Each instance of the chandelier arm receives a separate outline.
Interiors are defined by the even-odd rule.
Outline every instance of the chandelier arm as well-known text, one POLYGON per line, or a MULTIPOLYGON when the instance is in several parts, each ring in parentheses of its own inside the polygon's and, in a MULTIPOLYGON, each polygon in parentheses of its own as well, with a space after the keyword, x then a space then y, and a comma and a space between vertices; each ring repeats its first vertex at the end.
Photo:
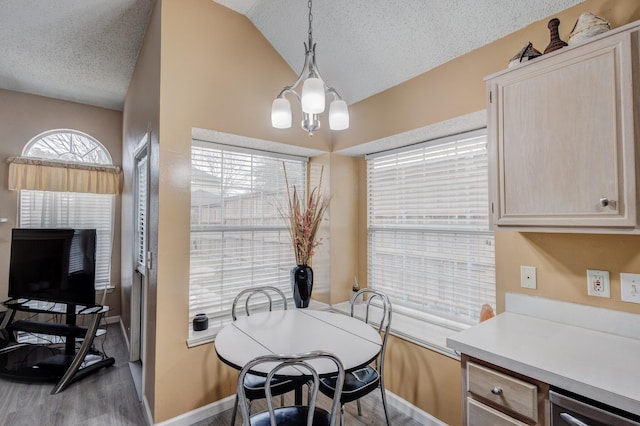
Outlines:
POLYGON ((309 55, 310 51, 306 44, 304 44, 305 48, 305 61, 301 71, 298 76, 296 81, 290 86, 285 86, 279 94, 278 97, 282 97, 285 94, 289 92, 294 94, 300 103, 301 97, 295 90, 299 85, 306 77, 305 72, 309 67, 310 62, 309 55))
POLYGON ((296 99, 300 102, 301 102, 301 98, 299 94, 294 90, 294 86, 287 86, 283 88, 283 90, 278 94, 277 98, 284 98, 286 94, 291 93, 289 94, 293 94, 296 99))
POLYGON ((337 91, 332 87, 327 87, 326 89, 326 93, 331 94, 334 96, 334 100, 343 100, 343 99, 337 91))

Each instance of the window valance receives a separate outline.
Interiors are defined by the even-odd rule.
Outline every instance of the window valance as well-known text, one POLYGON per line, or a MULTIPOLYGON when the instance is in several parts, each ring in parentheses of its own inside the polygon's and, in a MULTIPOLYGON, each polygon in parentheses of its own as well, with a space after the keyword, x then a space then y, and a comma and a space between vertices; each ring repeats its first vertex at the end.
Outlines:
POLYGON ((116 166, 73 163, 69 162, 22 157, 11 157, 7 160, 9 167, 8 190, 19 190, 23 189, 49 191, 106 194, 121 194, 123 177, 120 167, 116 166))

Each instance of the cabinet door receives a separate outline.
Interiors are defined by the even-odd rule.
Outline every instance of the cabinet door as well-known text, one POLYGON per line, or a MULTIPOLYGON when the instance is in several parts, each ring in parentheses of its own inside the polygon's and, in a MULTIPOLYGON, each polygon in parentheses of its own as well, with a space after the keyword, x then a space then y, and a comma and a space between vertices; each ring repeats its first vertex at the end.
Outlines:
POLYGON ((500 227, 516 226, 577 228, 602 227, 636 227, 636 204, 634 108, 634 74, 637 70, 638 48, 636 33, 623 32, 587 44, 558 51, 529 64, 510 70, 488 80, 489 102, 489 124, 493 222, 500 227))
POLYGON ((506 414, 485 405, 471 398, 466 398, 467 422, 467 426, 527 426, 527 424, 511 417, 506 414))

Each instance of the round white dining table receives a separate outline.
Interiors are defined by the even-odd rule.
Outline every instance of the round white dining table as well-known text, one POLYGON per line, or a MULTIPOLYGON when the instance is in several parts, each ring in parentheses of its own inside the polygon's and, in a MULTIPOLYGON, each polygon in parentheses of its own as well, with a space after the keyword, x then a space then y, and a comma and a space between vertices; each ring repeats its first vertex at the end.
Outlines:
MULTIPOLYGON (((339 313, 306 309, 291 309, 256 313, 238 319, 222 328, 215 338, 215 347, 218 357, 227 364, 239 370, 253 358, 263 355, 274 354, 287 355, 319 350, 332 353, 339 358, 347 372, 359 369, 373 361, 381 350, 382 342, 380 335, 375 328, 369 325, 362 320, 339 313)), ((319 375, 328 375, 336 372, 335 364, 325 359, 311 362, 319 375)), ((301 374, 294 371, 281 370, 283 374, 292 375, 301 374)), ((263 371, 257 370, 256 373, 266 373, 269 369, 268 364, 263 371)))

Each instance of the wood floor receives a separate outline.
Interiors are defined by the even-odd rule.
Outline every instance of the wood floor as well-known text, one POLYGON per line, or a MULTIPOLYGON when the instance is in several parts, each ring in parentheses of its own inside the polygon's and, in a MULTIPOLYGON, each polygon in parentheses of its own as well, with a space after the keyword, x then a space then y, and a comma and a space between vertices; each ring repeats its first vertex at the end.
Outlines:
MULTIPOLYGON (((59 426, 147 426, 142 405, 138 400, 128 364, 128 355, 125 342, 118 324, 108 325, 108 333, 95 339, 95 346, 106 354, 115 358, 114 366, 102 369, 95 373, 73 383, 60 394, 50 395, 55 383, 24 383, 0 379, 0 426, 32 426, 36 425, 59 426)), ((379 390, 362 399, 363 416, 357 416, 356 403, 347 404, 346 409, 345 425, 350 426, 373 425, 385 425, 384 417, 379 390)), ((231 409, 196 423, 191 426, 229 426, 231 418, 231 409)), ((402 412, 390 407, 391 421, 393 425, 406 426, 419 426, 420 424, 402 412)), ((267 408, 263 401, 255 401, 252 407, 252 413, 267 408)), ((319 404, 324 407, 328 404, 328 400, 321 396, 319 404)), ((242 422, 240 414, 236 420, 236 426, 242 422)))
POLYGON ((55 395, 50 394, 55 383, 24 383, 0 379, 0 426, 32 426, 36 425, 59 426, 146 426, 146 422, 141 404, 138 400, 128 364, 128 352, 118 324, 109 325, 106 335, 98 337, 94 341, 96 348, 115 358, 114 366, 101 369, 95 373, 73 383, 65 390, 55 395))
MULTIPOLYGON (((379 391, 375 391, 362 399, 362 416, 357 416, 357 407, 356 403, 350 403, 345 406, 345 426, 352 426, 375 425, 386 425, 385 418, 379 391)), ((389 408, 391 424, 395 426, 421 426, 421 424, 405 414, 392 407, 389 408)), ((231 410, 228 410, 218 415, 193 424, 192 426, 229 426, 231 419, 231 410)), ((256 401, 252 403, 252 413, 258 412, 266 409, 266 403, 263 401, 256 401)), ((318 405, 327 408, 327 400, 322 396, 320 396, 318 405)), ((236 419, 236 425, 241 425, 241 417, 239 414, 236 419)), ((280 399, 276 396, 275 403, 277 407, 280 403, 280 399)), ((291 401, 284 400, 289 404, 291 401)))
MULTIPOLYGON (((362 412, 362 416, 358 416, 357 411, 357 404, 353 402, 345 405, 345 426, 386 425, 385 417, 381 398, 380 390, 375 390, 370 394, 361 399, 362 412)), ((389 407, 390 423, 395 426, 424 426, 406 414, 393 407, 389 407)), ((217 415, 196 423, 190 426, 230 426, 232 411, 231 409, 217 415)), ((251 403, 251 413, 256 413, 267 409, 267 405, 265 400, 258 400, 251 403)), ((323 395, 319 393, 317 405, 328 410, 330 409, 331 400, 323 395)), ((293 405, 293 393, 285 394, 285 404, 293 405)), ((239 412, 235 422, 236 426, 241 425, 242 418, 239 412)), ((274 406, 280 406, 280 396, 274 398, 274 406)))

